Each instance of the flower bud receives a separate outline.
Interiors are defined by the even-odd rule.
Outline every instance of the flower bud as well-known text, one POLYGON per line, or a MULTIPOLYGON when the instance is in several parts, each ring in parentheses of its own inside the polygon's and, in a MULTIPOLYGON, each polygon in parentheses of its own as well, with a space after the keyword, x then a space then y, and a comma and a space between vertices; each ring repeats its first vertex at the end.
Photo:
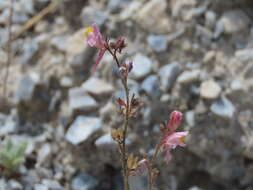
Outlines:
POLYGON ((133 67, 133 62, 131 61, 126 61, 125 63, 127 70, 128 68, 128 73, 131 72, 131 71, 133 67))
POLYGON ((181 123, 183 115, 180 111, 173 111, 170 115, 170 116, 169 120, 167 124, 167 128, 168 130, 173 132, 174 131, 178 128, 181 123))

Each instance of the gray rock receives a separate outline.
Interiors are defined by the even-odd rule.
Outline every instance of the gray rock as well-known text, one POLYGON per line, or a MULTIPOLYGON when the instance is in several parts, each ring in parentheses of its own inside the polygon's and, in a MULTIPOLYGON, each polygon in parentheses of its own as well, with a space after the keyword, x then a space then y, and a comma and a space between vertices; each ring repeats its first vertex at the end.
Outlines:
POLYGON ((0 1, 0 9, 1 11, 5 9, 6 8, 8 8, 8 2, 6 1, 0 1))
POLYGON ((59 50, 64 52, 68 48, 68 44, 67 41, 69 37, 67 35, 64 35, 60 36, 56 36, 51 39, 50 43, 51 45, 59 50))
POLYGON ((74 177, 71 183, 71 188, 74 190, 95 190, 96 186, 98 185, 98 181, 93 177, 85 173, 80 173, 75 177, 74 177))
POLYGON ((218 98, 218 97, 221 92, 221 86, 220 88, 219 84, 212 80, 207 80, 209 81, 205 81, 201 83, 200 90, 200 94, 202 98, 210 99, 214 99, 218 98))
POLYGON ((149 76, 143 81, 141 85, 141 89, 145 91, 150 97, 157 98, 161 95, 159 79, 157 75, 151 75, 149 76))
POLYGON ((177 82, 179 82, 181 84, 185 84, 190 83, 195 81, 199 78, 200 72, 200 70, 194 70, 190 71, 185 71, 177 78, 177 82))
POLYGON ((245 82, 243 80, 237 79, 235 79, 231 82, 230 87, 232 91, 234 91, 245 90, 246 88, 245 84, 244 86, 245 82))
POLYGON ((82 88, 78 88, 79 87, 75 88, 71 88, 69 91, 69 106, 72 111, 79 110, 87 110, 92 109, 97 107, 98 105, 94 98, 93 98, 87 94, 85 90, 82 88))
POLYGON ((100 119, 96 117, 92 117, 78 116, 75 120, 71 125, 67 131, 65 138, 71 143, 75 145, 76 145, 87 140, 87 139, 99 130, 100 130, 102 126, 101 121, 100 119))
POLYGON ((228 118, 232 118, 235 112, 235 108, 233 104, 225 97, 223 97, 225 96, 221 97, 221 99, 215 102, 211 105, 211 111, 215 114, 221 117, 228 118))
POLYGON ((2 136, 12 133, 16 131, 17 124, 18 123, 14 121, 12 117, 8 117, 4 122, 4 123, 1 124, 0 129, 0 136, 2 136))
POLYGON ((173 33, 168 35, 167 38, 168 43, 170 43, 176 39, 182 36, 185 32, 185 27, 183 27, 177 30, 177 31, 173 33))
POLYGON ((218 22, 222 23, 224 27, 224 31, 226 34, 230 34, 235 33, 240 31, 244 31, 248 27, 250 23, 250 19, 248 17, 243 11, 239 10, 232 10, 225 12, 222 16, 218 22))
POLYGON ((192 127, 195 125, 195 112, 192 110, 188 111, 187 111, 185 115, 186 121, 189 126, 192 127))
POLYGON ((117 108, 115 103, 112 103, 112 101, 109 101, 107 104, 100 108, 99 113, 100 117, 104 120, 108 121, 108 118, 110 118, 114 116, 117 112, 117 108))
POLYGON ((43 179, 42 182, 42 184, 46 186, 50 189, 55 190, 62 190, 63 188, 58 181, 53 180, 49 179, 43 179))
POLYGON ((13 15, 12 19, 13 23, 17 24, 21 24, 26 22, 26 20, 27 22, 29 18, 27 14, 14 12, 13 15))
POLYGON ((18 102, 23 101, 27 101, 31 99, 32 98, 35 87, 39 82, 39 78, 40 78, 38 74, 34 72, 31 72, 24 75, 19 82, 17 91, 16 92, 16 101, 18 102))
POLYGON ((149 32, 155 33, 157 34, 161 34, 165 33, 170 32, 171 28, 171 21, 167 14, 167 0, 150 0, 142 6, 142 8, 138 10, 136 15, 134 19, 140 26, 149 32))
POLYGON ((196 27, 196 35, 201 38, 202 43, 209 44, 210 44, 213 37, 213 35, 211 31, 207 28, 197 24, 196 27))
POLYGON ((81 22, 82 20, 82 25, 85 26, 89 26, 93 24, 94 23, 98 24, 99 25, 103 25, 107 19, 108 17, 107 13, 103 12, 99 10, 89 6, 85 6, 82 11, 80 17, 81 22))
POLYGON ((192 186, 194 187, 190 187, 189 190, 205 190, 197 186, 192 186))
POLYGON ((247 49, 238 50, 235 52, 235 56, 242 61, 249 61, 253 60, 253 48, 251 48, 247 49))
POLYGON ((23 188, 23 187, 18 181, 14 180, 10 180, 8 183, 9 188, 11 189, 18 190, 22 190, 23 188))
POLYGON ((132 1, 126 8, 122 10, 119 16, 120 20, 124 21, 125 20, 130 19, 131 17, 133 18, 136 12, 141 8, 142 2, 138 1, 132 1))
POLYGON ((33 14, 34 12, 34 0, 20 0, 18 4, 14 4, 16 5, 15 8, 16 11, 27 14, 33 14))
POLYGON ((135 55, 133 59, 133 68, 131 72, 131 76, 136 79, 140 79, 144 77, 149 74, 152 70, 152 61, 147 57, 142 54, 139 53, 135 55))
POLYGON ((175 81, 180 73, 180 69, 181 70, 178 64, 176 63, 170 63, 172 64, 168 64, 160 68, 159 73, 160 80, 161 84, 161 89, 165 92, 169 91, 173 86, 175 81))
POLYGON ((143 176, 130 176, 129 179, 129 185, 131 190, 146 190, 147 188, 147 181, 145 177, 143 176))
POLYGON ((36 54, 36 53, 39 49, 39 46, 36 40, 30 40, 29 42, 24 44, 23 49, 23 55, 21 61, 22 64, 34 64, 34 58, 36 54))
POLYGON ((97 95, 109 94, 113 92, 113 86, 110 86, 112 85, 100 79, 93 77, 89 79, 82 84, 82 88, 86 91, 92 94, 97 95))
POLYGON ((213 37, 214 39, 218 39, 220 36, 224 31, 224 24, 221 22, 217 22, 215 26, 215 29, 213 33, 213 37))
POLYGON ((4 179, 0 179, 0 189, 3 190, 7 189, 7 184, 5 179, 3 178, 4 179))
POLYGON ((34 186, 34 190, 49 190, 49 189, 46 185, 40 184, 35 184, 34 186))
POLYGON ((119 12, 121 9, 122 8, 130 1, 128 0, 109 0, 108 4, 107 5, 107 9, 111 11, 109 12, 115 13, 119 12))
POLYGON ((205 17, 205 26, 206 26, 211 29, 215 27, 216 21, 217 16, 215 12, 208 10, 207 12, 206 10, 205 17))
POLYGON ((60 85, 63 87, 69 88, 69 87, 73 86, 73 82, 74 83, 71 77, 65 76, 61 78, 60 81, 60 85))
POLYGON ((165 35, 152 35, 154 34, 150 35, 147 37, 147 41, 150 47, 156 52, 162 52, 166 50, 167 48, 167 36, 165 35))
POLYGON ((38 154, 37 159, 37 164, 41 164, 45 162, 47 159, 48 161, 48 159, 50 155, 52 150, 51 151, 51 147, 49 143, 45 143, 38 151, 37 156, 38 154))

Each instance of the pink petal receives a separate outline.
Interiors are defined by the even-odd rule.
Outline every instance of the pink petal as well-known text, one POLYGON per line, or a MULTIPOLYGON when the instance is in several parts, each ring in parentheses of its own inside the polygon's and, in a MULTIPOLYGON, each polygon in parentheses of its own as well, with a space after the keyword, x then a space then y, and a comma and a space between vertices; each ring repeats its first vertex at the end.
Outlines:
POLYGON ((97 45, 98 47, 102 47, 103 45, 103 40, 102 35, 100 31, 98 26, 96 24, 92 24, 93 30, 95 31, 93 31, 95 39, 96 39, 97 45))
POLYGON ((184 141, 183 143, 181 139, 181 138, 186 137, 188 133, 189 132, 175 132, 169 135, 164 138, 164 145, 171 147, 173 149, 174 149, 178 146, 180 146, 184 147, 185 145, 184 141))
POLYGON ((95 37, 93 33, 92 33, 88 35, 87 39, 87 43, 92 47, 96 46, 97 42, 95 37))
POLYGON ((98 56, 96 60, 96 62, 93 68, 93 72, 95 72, 96 69, 102 59, 103 56, 106 50, 105 49, 101 49, 99 52, 98 56))

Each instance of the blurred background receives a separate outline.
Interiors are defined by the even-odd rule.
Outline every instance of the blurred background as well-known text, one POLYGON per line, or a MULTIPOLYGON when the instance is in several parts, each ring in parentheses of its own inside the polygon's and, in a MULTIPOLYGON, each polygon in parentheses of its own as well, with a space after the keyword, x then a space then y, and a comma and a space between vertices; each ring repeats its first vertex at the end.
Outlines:
MULTIPOLYGON (((21 159, 7 163, 21 163, 10 176, 3 172, 7 167, 6 162, 0 161, 0 190, 123 190, 117 147, 110 137, 110 129, 122 126, 122 121, 115 103, 115 99, 124 95, 112 58, 106 54, 95 73, 90 72, 97 54, 97 49, 88 47, 83 34, 84 28, 95 22, 99 25, 104 36, 108 36, 113 40, 120 36, 125 36, 127 45, 120 56, 121 60, 133 60, 134 65, 129 82, 131 92, 141 99, 144 104, 136 118, 131 121, 128 142, 129 150, 140 156, 144 153, 151 153, 160 135, 159 125, 167 120, 170 112, 177 109, 184 113, 183 123, 179 130, 190 130, 186 148, 179 148, 173 152, 173 158, 170 164, 166 165, 160 156, 157 167, 161 170, 157 181, 157 190, 253 190, 253 26, 253 0, 90 0, 0 0, 0 61, 1 65, 0 110, 0 152, 11 152, 7 142, 11 142, 15 148, 24 142, 28 143, 24 155, 19 150, 9 156, 18 155, 21 159)), ((146 190, 146 177, 131 177, 131 190, 146 190)))

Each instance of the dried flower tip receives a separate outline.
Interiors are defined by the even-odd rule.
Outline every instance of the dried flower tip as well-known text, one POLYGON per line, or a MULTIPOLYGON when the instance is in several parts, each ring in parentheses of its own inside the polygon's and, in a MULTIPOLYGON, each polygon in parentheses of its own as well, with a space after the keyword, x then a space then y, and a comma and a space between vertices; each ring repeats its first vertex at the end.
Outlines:
POLYGON ((126 102, 122 99, 120 98, 118 98, 117 100, 118 106, 119 104, 120 113, 125 114, 127 106, 126 102))
POLYGON ((130 173, 130 175, 140 175, 144 174, 144 172, 148 170, 149 166, 149 161, 147 159, 143 159, 139 161, 135 167, 131 168, 130 173))
POLYGON ((131 61, 126 61, 125 64, 129 74, 129 71, 130 73, 133 67, 133 62, 131 61))
POLYGON ((136 168, 138 164, 138 157, 136 157, 132 154, 130 154, 127 159, 127 165, 128 169, 132 170, 136 168))
POLYGON ((132 70, 133 66, 133 62, 129 61, 126 61, 120 65, 119 72, 121 77, 123 78, 127 78, 130 71, 132 70))
POLYGON ((120 37, 116 42, 116 49, 120 54, 122 50, 123 49, 126 47, 125 40, 124 38, 120 37))
POLYGON ((136 116, 139 109, 143 104, 142 103, 139 99, 140 98, 135 98, 135 97, 134 93, 130 101, 130 116, 134 117, 136 116))
POLYGON ((172 132, 176 130, 179 126, 181 123, 183 115, 181 112, 177 111, 173 111, 170 115, 169 121, 168 121, 167 125, 167 129, 172 132))
POLYGON ((117 128, 119 129, 113 129, 111 133, 111 137, 114 138, 112 139, 120 143, 122 142, 123 138, 123 129, 121 128, 117 128))
POLYGON ((119 75, 122 76, 124 77, 122 78, 126 78, 128 73, 126 68, 122 66, 121 66, 118 71, 119 71, 119 75))

